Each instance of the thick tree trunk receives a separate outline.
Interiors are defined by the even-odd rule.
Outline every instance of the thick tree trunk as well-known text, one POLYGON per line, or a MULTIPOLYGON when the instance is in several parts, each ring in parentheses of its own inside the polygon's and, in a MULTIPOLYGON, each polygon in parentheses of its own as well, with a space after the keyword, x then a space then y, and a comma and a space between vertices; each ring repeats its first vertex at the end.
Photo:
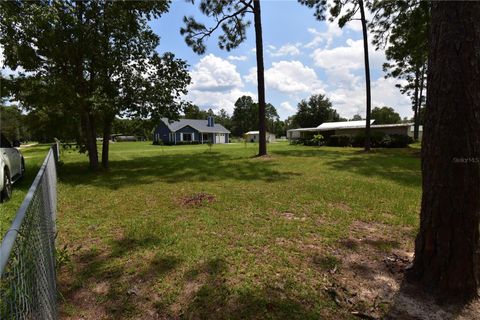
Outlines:
POLYGON ((257 70, 258 95, 259 107, 259 156, 267 155, 266 136, 266 118, 265 113, 266 107, 265 94, 264 71, 263 43, 262 33, 261 18, 260 0, 253 0, 254 8, 254 20, 256 40, 256 48, 257 70))
POLYGON ((419 105, 420 98, 419 100, 419 87, 420 69, 417 65, 416 68, 415 72, 414 89, 414 104, 413 108, 414 114, 414 138, 413 136, 414 141, 418 141, 418 135, 419 131, 418 130, 419 121, 418 117, 419 105))
POLYGON ((96 142, 96 133, 94 121, 93 116, 84 110, 82 114, 84 132, 86 146, 87 152, 89 159, 89 164, 90 168, 95 170, 99 168, 98 152, 96 142))
POLYGON ((359 0, 359 4, 361 16, 362 29, 363 33, 364 55, 365 72, 366 88, 366 117, 365 140, 365 151, 370 151, 371 147, 370 131, 371 107, 371 95, 370 72, 369 64, 368 43, 367 24, 366 20, 363 0, 359 0))
POLYGON ((420 285, 440 299, 469 299, 477 296, 480 282, 480 242, 479 238, 480 206, 480 50, 480 2, 432 2, 429 60, 427 82, 427 99, 425 127, 422 148, 422 166, 423 188, 420 230, 415 243, 415 255, 413 267, 408 274, 411 280, 417 280, 420 285))
POLYGON ((88 90, 84 74, 84 40, 84 28, 83 28, 84 12, 83 1, 75 1, 75 5, 77 6, 78 32, 78 39, 76 57, 75 61, 76 65, 75 69, 77 81, 77 93, 79 97, 78 101, 79 105, 80 115, 82 119, 82 128, 84 132, 86 147, 89 159, 89 165, 91 169, 98 169, 99 165, 98 156, 98 152, 96 144, 96 132, 94 118, 90 111, 90 109, 86 100, 88 90))
POLYGON ((109 118, 104 120, 103 134, 102 151, 102 167, 106 169, 108 169, 109 165, 109 151, 110 135, 111 135, 113 119, 109 118))

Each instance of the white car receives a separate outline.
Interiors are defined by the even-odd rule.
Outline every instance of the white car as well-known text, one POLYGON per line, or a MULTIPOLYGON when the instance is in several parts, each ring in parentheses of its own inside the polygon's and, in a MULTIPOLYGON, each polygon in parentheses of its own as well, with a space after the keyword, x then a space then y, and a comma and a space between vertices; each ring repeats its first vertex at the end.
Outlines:
POLYGON ((19 180, 24 176, 25 172, 25 166, 24 159, 17 147, 19 147, 19 143, 17 142, 13 144, 0 133, 0 202, 6 201, 11 198, 12 192, 12 184, 19 180))

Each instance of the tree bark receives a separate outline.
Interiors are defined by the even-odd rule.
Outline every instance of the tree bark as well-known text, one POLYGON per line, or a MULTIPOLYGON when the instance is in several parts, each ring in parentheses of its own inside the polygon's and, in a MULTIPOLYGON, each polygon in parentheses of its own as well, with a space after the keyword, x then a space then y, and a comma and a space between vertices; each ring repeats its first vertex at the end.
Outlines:
POLYGON ((104 120, 103 134, 102 149, 102 166, 104 169, 108 169, 109 165, 109 145, 112 128, 113 118, 109 118, 104 120))
POLYGON ((96 133, 94 121, 93 116, 89 112, 82 108, 82 129, 84 132, 86 150, 88 155, 89 161, 89 167, 94 170, 98 169, 99 165, 98 156, 98 152, 96 142, 96 133))
POLYGON ((415 256, 413 266, 408 275, 410 280, 414 280, 429 292, 441 300, 459 299, 466 300, 477 297, 480 280, 480 242, 479 238, 480 208, 480 25, 480 2, 432 2, 429 57, 427 81, 427 100, 422 151, 422 165, 423 189, 420 219, 420 229, 415 242, 415 256))
POLYGON ((256 40, 256 48, 257 70, 258 97, 259 105, 259 151, 258 156, 262 156, 267 154, 266 137, 266 119, 265 112, 266 108, 265 93, 264 70, 263 42, 262 34, 261 17, 260 0, 253 0, 254 10, 254 20, 256 40))
POLYGON ((419 133, 418 129, 419 121, 418 117, 419 113, 418 114, 419 108, 419 87, 420 69, 417 64, 415 72, 414 89, 414 105, 413 109, 414 113, 414 138, 413 136, 414 141, 418 141, 418 133, 419 133))
POLYGON ((78 39, 76 57, 75 61, 76 65, 77 90, 78 96, 78 103, 80 106, 80 113, 83 122, 82 127, 84 131, 86 147, 89 159, 89 165, 91 169, 98 169, 99 165, 98 156, 98 152, 96 144, 96 132, 94 120, 94 116, 91 114, 91 110, 86 99, 88 90, 84 74, 84 43, 85 39, 83 34, 84 30, 83 26, 84 14, 83 1, 74 1, 77 7, 78 29, 78 39))
POLYGON ((426 66, 425 64, 422 68, 420 81, 419 100, 417 114, 418 120, 414 125, 414 134, 417 138, 418 140, 419 136, 420 116, 422 108, 423 97, 423 93, 425 82, 425 72, 426 66))
POLYGON ((366 87, 366 117, 365 140, 365 151, 370 151, 371 147, 370 131, 371 107, 371 95, 370 72, 369 64, 368 43, 367 24, 365 15, 364 4, 363 0, 359 0, 359 4, 361 16, 362 30, 363 34, 364 54, 365 73, 366 87))

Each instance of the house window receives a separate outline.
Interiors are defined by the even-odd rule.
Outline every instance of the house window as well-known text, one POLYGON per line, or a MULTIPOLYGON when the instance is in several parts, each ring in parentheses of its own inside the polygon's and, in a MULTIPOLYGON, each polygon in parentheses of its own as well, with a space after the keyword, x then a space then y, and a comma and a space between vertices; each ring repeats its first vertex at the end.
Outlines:
POLYGON ((183 141, 192 141, 192 134, 190 133, 183 133, 183 141))
POLYGON ((202 139, 204 142, 209 140, 208 133, 203 133, 202 139))

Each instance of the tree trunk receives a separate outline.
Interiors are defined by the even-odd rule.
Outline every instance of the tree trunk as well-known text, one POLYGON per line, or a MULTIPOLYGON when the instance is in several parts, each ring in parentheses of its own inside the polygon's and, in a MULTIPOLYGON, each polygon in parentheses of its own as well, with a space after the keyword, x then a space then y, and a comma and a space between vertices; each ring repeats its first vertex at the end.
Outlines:
POLYGON ((441 300, 452 299, 467 300, 477 296, 480 280, 480 242, 479 238, 480 192, 480 62, 478 54, 480 50, 480 2, 432 2, 429 59, 427 81, 427 101, 422 150, 422 167, 423 187, 420 230, 415 243, 415 256, 413 266, 408 275, 410 280, 415 280, 425 289, 441 300))
POLYGON ((84 14, 83 1, 74 1, 77 7, 78 31, 78 41, 76 50, 75 68, 76 74, 78 101, 80 108, 80 114, 83 122, 82 127, 84 131, 86 147, 89 159, 89 165, 91 169, 98 169, 99 165, 98 156, 98 152, 96 144, 96 132, 94 118, 90 111, 90 109, 86 100, 88 90, 87 87, 84 75, 84 56, 83 47, 85 39, 83 34, 84 30, 83 26, 84 14))
POLYGON ((89 164, 90 168, 95 170, 99 168, 98 153, 96 142, 96 133, 94 121, 93 116, 86 111, 82 111, 82 116, 84 123, 84 130, 85 140, 87 152, 89 159, 89 164))
POLYGON ((417 64, 415 72, 414 89, 414 104, 413 108, 414 114, 414 138, 413 136, 414 141, 418 141, 418 129, 419 121, 418 117, 419 113, 418 114, 419 108, 419 87, 420 69, 417 64))
POLYGON ((371 96, 370 73, 369 62, 368 45, 367 24, 366 20, 363 0, 359 0, 359 4, 361 16, 362 29, 363 33, 364 55, 365 72, 366 88, 366 117, 365 140, 365 151, 370 151, 371 147, 370 131, 371 107, 371 96))
POLYGON ((104 120, 103 134, 102 151, 102 166, 104 169, 108 169, 109 165, 109 144, 112 128, 113 118, 109 118, 104 120))
MULTIPOLYGON (((426 66, 424 63, 424 65, 422 68, 420 81, 419 100, 417 113, 417 117, 419 118, 421 113, 420 113, 422 109, 423 96, 423 92, 425 81, 425 70, 426 66)), ((418 120, 414 125, 414 136, 418 137, 417 138, 418 140, 419 134, 420 119, 418 119, 418 120)))
POLYGON ((262 34, 261 17, 260 0, 253 0, 254 8, 254 20, 256 40, 256 48, 257 70, 258 97, 259 105, 259 152, 258 156, 262 156, 267 154, 266 137, 266 121, 265 112, 266 108, 265 95, 264 70, 263 43, 262 34))

